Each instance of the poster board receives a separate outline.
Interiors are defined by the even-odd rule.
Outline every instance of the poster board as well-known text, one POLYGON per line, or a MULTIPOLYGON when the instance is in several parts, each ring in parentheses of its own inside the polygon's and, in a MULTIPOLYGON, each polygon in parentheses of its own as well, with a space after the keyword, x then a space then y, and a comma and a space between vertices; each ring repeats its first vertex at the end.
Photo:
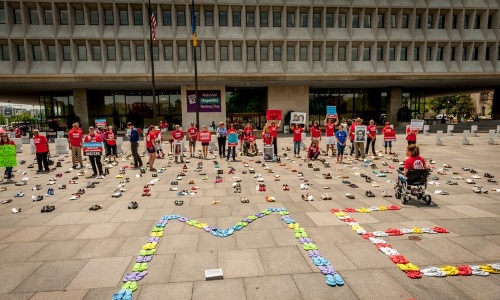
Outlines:
POLYGON ((269 121, 278 121, 282 120, 282 110, 268 110, 270 109, 266 110, 266 120, 269 121))
POLYGON ((0 146, 0 167, 12 167, 17 166, 16 151, 16 146, 14 145, 4 145, 0 146))
POLYGON ((386 130, 386 132, 383 131, 384 141, 396 141, 396 134, 395 129, 394 131, 392 124, 389 128, 392 130, 386 130))
POLYGON ((327 106, 326 117, 329 118, 337 118, 337 111, 336 106, 327 106))
POLYGON ((238 134, 236 133, 229 133, 227 136, 228 147, 234 147, 238 146, 238 134))
POLYGON ((355 126, 355 133, 354 131, 355 137, 355 142, 366 142, 367 136, 367 126, 355 126))
POLYGON ((264 145, 263 148, 263 152, 262 150, 263 156, 263 160, 266 161, 273 161, 274 159, 274 145, 264 145))
POLYGON ((304 112, 292 112, 291 115, 291 119, 290 124, 306 124, 306 113, 304 112))
POLYGON ((420 119, 412 119, 410 125, 409 125, 411 130, 413 131, 416 130, 423 130, 423 128, 425 121, 420 119))
POLYGON ((182 156, 183 142, 183 140, 175 140, 174 143, 174 156, 178 157, 182 156))
POLYGON ((97 118, 99 119, 95 119, 95 127, 106 127, 107 123, 106 119, 104 118, 97 118))
POLYGON ((103 149, 103 144, 99 142, 84 142, 83 145, 82 149, 85 156, 97 156, 102 155, 103 149))

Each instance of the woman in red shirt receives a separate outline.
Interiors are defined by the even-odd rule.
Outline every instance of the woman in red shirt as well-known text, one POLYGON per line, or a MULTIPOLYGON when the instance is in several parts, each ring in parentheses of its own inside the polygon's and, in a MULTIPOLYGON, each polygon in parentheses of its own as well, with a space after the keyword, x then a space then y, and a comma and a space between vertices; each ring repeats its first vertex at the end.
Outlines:
MULTIPOLYGON (((101 162, 101 154, 103 154, 99 152, 93 155, 88 155, 93 171, 93 172, 92 176, 97 178, 95 179, 105 179, 104 175, 101 162)), ((94 127, 90 126, 92 127, 89 127, 89 134, 85 136, 84 141, 84 143, 92 142, 93 143, 102 143, 103 141, 100 135, 96 133, 94 127)), ((101 145, 101 149, 102 151, 102 147, 101 145)))
POLYGON ((321 129, 318 122, 314 120, 313 125, 310 129, 311 137, 311 141, 316 141, 316 144, 319 148, 319 143, 321 140, 321 129))
POLYGON ((299 124, 295 124, 295 126, 292 130, 293 134, 294 150, 294 157, 298 157, 300 152, 300 148, 302 141, 302 134, 303 130, 300 126, 299 124))
POLYGON ((155 171, 157 170, 153 167, 156 156, 156 146, 155 148, 156 140, 156 133, 155 135, 156 130, 154 126, 151 125, 148 127, 148 131, 146 136, 145 143, 146 149, 149 155, 148 166, 149 164, 150 171, 155 171))
POLYGON ((273 139, 271 131, 269 126, 267 125, 265 125, 265 126, 262 133, 262 137, 264 146, 273 144, 273 139))
POLYGON ((367 129, 368 134, 367 135, 367 143, 365 151, 365 154, 368 154, 369 150, 370 143, 372 143, 372 151, 373 155, 376 155, 375 149, 376 137, 377 131, 377 127, 375 124, 374 120, 370 120, 367 129))
POLYGON ((202 129, 198 134, 198 139, 201 143, 202 147, 203 157, 205 159, 207 159, 208 150, 208 146, 211 140, 211 134, 207 129, 206 125, 204 125, 203 124, 202 129))
POLYGON ((104 138, 106 146, 106 150, 107 154, 108 162, 111 162, 111 158, 113 158, 113 165, 117 165, 118 164, 116 160, 117 150, 116 140, 117 138, 116 134, 114 131, 113 126, 109 126, 107 131, 104 134, 104 138))
POLYGON ((420 153, 418 145, 414 144, 407 146, 406 153, 407 158, 404 164, 404 170, 403 174, 398 174, 398 179, 402 182, 406 182, 406 177, 408 173, 409 170, 420 170, 427 169, 428 167, 425 160, 420 156, 420 153))
POLYGON ((417 134, 419 130, 418 129, 414 130, 413 130, 408 126, 406 130, 406 139, 408 143, 408 145, 416 144, 417 138, 417 134))
MULTIPOLYGON (((7 133, 4 132, 1 134, 0 145, 15 145, 14 141, 10 140, 9 135, 8 137, 7 133)), ((13 166, 6 166, 7 183, 12 181, 12 174, 13 166)))
POLYGON ((36 154, 36 158, 38 166, 38 168, 37 173, 41 173, 45 171, 46 173, 50 172, 48 161, 48 157, 49 149, 48 143, 46 137, 39 134, 39 132, 37 129, 33 130, 33 141, 35 146, 36 154), (42 170, 42 166, 43 164, 43 168, 42 170))
POLYGON ((312 141, 310 146, 308 149, 308 157, 307 155, 308 160, 316 160, 320 153, 319 148, 316 141, 312 141))

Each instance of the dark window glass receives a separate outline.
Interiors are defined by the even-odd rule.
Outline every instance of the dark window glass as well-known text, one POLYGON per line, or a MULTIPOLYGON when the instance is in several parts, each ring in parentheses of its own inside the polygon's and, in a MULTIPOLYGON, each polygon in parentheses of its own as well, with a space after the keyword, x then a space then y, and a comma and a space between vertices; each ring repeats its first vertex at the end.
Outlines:
POLYGON ((321 59, 321 48, 319 47, 313 47, 313 61, 320 61, 321 59))
POLYGON ((402 17, 401 28, 408 28, 409 26, 409 16, 407 14, 403 14, 402 17))
POLYGON ((400 60, 403 61, 407 61, 407 47, 401 47, 400 54, 400 60))
POLYGON ((422 15, 419 14, 415 15, 415 28, 419 29, 420 27, 421 29, 421 16, 422 15))
POLYGON ((378 28, 384 28, 384 15, 382 14, 378 14, 378 28))
POLYGON ((195 47, 194 49, 193 47, 193 52, 197 53, 196 54, 196 59, 197 61, 201 61, 201 48, 197 47, 195 47), (199 51, 197 50, 200 49, 199 51))
POLYGON ((260 12, 260 27, 268 27, 268 12, 260 12))
POLYGON ((287 27, 295 27, 295 13, 293 12, 287 12, 287 27))
POLYGON ((254 17, 255 19, 254 12, 247 12, 246 15, 246 26, 249 27, 253 27, 255 26, 255 22, 254 17))
POLYGON ((144 61, 145 59, 145 49, 143 45, 136 45, 136 60, 139 61, 144 61))
POLYGON ((56 59, 56 47, 54 45, 51 45, 47 46, 47 53, 48 61, 55 61, 56 59))
POLYGON ((179 61, 187 61, 187 47, 185 46, 180 46, 179 45, 178 50, 179 61))
MULTIPOLYGON (((177 11, 177 26, 186 26, 186 19, 185 12, 183 11, 177 11)), ((199 18, 198 19, 199 21, 199 18)))
POLYGON ((445 23, 445 15, 439 15, 438 22, 438 29, 444 29, 445 23))
POLYGON ((105 13, 105 25, 114 25, 114 19, 113 10, 105 10, 104 15, 105 13))
POLYGON ((10 56, 9 47, 8 45, 3 45, 1 46, 2 54, 2 60, 4 61, 8 61, 10 60, 10 56))
POLYGON ((457 22, 458 16, 456 15, 452 15, 452 25, 451 23, 452 29, 457 29, 457 22))
POLYGON ((414 47, 414 61, 419 61, 420 59, 420 48, 418 47, 414 47))
POLYGON ((371 48, 369 47, 365 47, 363 50, 363 61, 370 61, 371 59, 371 48))
POLYGON ((377 61, 383 61, 383 49, 385 48, 381 47, 377 47, 377 61))
POLYGON ((233 19, 233 27, 240 27, 241 25, 241 12, 234 12, 232 13, 233 19))
POLYGON ((344 13, 339 13, 338 27, 341 28, 346 28, 346 14, 344 13))
POLYGON ((48 9, 44 11, 44 17, 46 26, 47 25, 53 25, 53 19, 52 10, 48 10, 48 9))
POLYGON ((333 28, 334 26, 334 17, 332 13, 327 13, 326 16, 326 27, 329 28, 333 28))
POLYGON ((333 61, 334 59, 334 54, 333 47, 326 47, 325 50, 325 57, 326 61, 333 61))
POLYGON ((427 28, 429 29, 433 29, 433 17, 432 15, 428 15, 427 22, 427 28))
POLYGON ((390 47, 389 50, 389 60, 391 61, 395 61, 396 59, 395 51, 395 47, 390 47))
POLYGON ((294 61, 295 59, 295 47, 293 46, 287 46, 287 61, 294 61))
POLYGON ((227 13, 227 11, 219 11, 219 26, 228 26, 227 13))
POLYGON ((66 9, 62 9, 58 12, 60 12, 60 25, 67 25, 69 24, 68 17, 68 11, 66 9))
POLYGON ((303 46, 302 45, 299 49, 299 60, 302 61, 307 61, 307 49, 308 51, 307 47, 303 46))
POLYGON ((171 26, 172 24, 172 15, 170 10, 165 10, 162 15, 163 19, 163 25, 166 26, 171 26))
POLYGON ((319 13, 314 13, 313 16, 313 27, 316 28, 321 28, 321 14, 319 13))
POLYGON ((114 46, 107 46, 107 60, 110 61, 115 61, 116 59, 116 47, 114 46))
POLYGON ((39 45, 34 45, 32 49, 33 49, 33 60, 36 61, 41 61, 42 59, 41 46, 39 45))
POLYGON ((493 17, 494 16, 490 15, 488 17, 488 22, 487 27, 488 29, 492 29, 493 17))
POLYGON ((371 14, 365 14, 364 17, 364 28, 371 28, 371 14))
POLYGON ((99 25, 99 15, 98 10, 91 10, 90 13, 90 25, 99 25))
POLYGON ((352 14, 352 28, 359 28, 359 14, 355 13, 357 14, 352 14))
POLYGON ((391 14, 390 19, 390 27, 392 28, 396 28, 396 16, 395 14, 391 14))
POLYGON ((308 14, 306 13, 300 13, 300 27, 308 27, 308 14))
POLYGON ((281 61, 282 59, 281 52, 281 48, 280 46, 277 46, 273 47, 273 61, 281 61))
POLYGON ((485 53, 485 60, 490 60, 490 48, 488 47, 484 50, 486 50, 485 53))
POLYGON ((223 61, 227 61, 228 59, 228 47, 226 46, 220 46, 220 60, 223 61))
POLYGON ((351 61, 358 61, 359 59, 358 47, 351 47, 351 61))
POLYGON ((79 10, 75 10, 74 15, 75 13, 75 25, 83 25, 85 24, 84 15, 84 11, 81 9, 77 9, 79 10))
POLYGON ((426 50, 426 60, 428 61, 432 61, 432 49, 431 47, 427 47, 426 50))
POLYGON ((214 24, 213 15, 213 11, 205 11, 205 26, 213 26, 214 24))
POLYGON ((199 11, 195 11, 195 20, 196 26, 200 26, 200 22, 201 18, 200 17, 200 13, 199 11))
POLYGON ((0 8, 0 24, 6 24, 6 22, 5 9, 1 7, 0 8))
POLYGON ((255 47, 253 46, 247 46, 247 61, 255 61, 255 47))
POLYGON ((456 48, 455 47, 451 47, 450 50, 450 61, 455 61, 456 52, 456 48))
POLYGON ((87 53, 86 46, 84 45, 79 45, 77 46, 78 52, 78 60, 81 61, 86 61, 87 59, 87 53))
POLYGON ((480 15, 476 15, 474 21, 474 29, 480 29, 481 23, 481 17, 480 15))
POLYGON ((101 51, 101 47, 98 45, 93 45, 92 48, 92 57, 93 61, 101 61, 102 59, 101 51))
POLYGON ((473 61, 477 61, 479 58, 479 49, 478 47, 474 47, 473 50, 472 55, 472 59, 473 61))
POLYGON ((273 15, 273 27, 281 27, 281 12, 274 12, 273 15))
POLYGON ((466 61, 467 59, 467 49, 468 48, 464 47, 462 49, 462 61, 466 61))
POLYGON ((71 61, 71 47, 68 45, 64 45, 63 47, 62 45, 63 53, 63 60, 66 61, 71 61))
POLYGON ((242 50, 241 46, 233 46, 233 60, 236 61, 241 61, 242 59, 242 50))
POLYGON ((134 21, 134 25, 143 25, 143 17, 142 10, 135 10, 133 11, 134 21))
POLYGON ((206 59, 207 61, 211 61, 215 60, 214 46, 206 46, 206 59))
POLYGON ((464 29, 469 29, 469 15, 464 15, 464 29))
POLYGON ((21 10, 19 8, 15 8, 13 9, 14 15, 14 24, 22 24, 21 10))
POLYGON ((33 25, 37 25, 39 24, 38 15, 38 11, 35 9, 31 9, 29 10, 30 18, 30 24, 33 25))
POLYGON ((120 25, 129 25, 128 16, 128 11, 126 10, 121 10, 119 11, 120 25))
POLYGON ((131 59, 130 46, 128 45, 122 45, 122 60, 125 61, 130 61, 131 59))
POLYGON ((173 47, 171 46, 165 46, 164 49, 165 61, 173 61, 173 47))
POLYGON ((260 61, 268 61, 268 46, 260 46, 260 61))
POLYGON ((344 47, 339 47, 338 50, 338 60, 341 61, 345 61, 346 59, 346 48, 344 47))
POLYGON ((443 61, 444 50, 443 47, 439 47, 437 48, 437 52, 436 56, 437 54, 436 60, 439 61, 443 61))

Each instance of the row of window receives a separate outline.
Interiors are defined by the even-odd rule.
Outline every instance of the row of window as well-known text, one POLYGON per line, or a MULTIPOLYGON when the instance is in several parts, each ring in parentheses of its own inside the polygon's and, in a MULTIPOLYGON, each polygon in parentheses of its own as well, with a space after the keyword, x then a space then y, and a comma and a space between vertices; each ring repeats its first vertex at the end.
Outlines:
MULTIPOLYGON (((220 61, 257 61, 281 61, 285 59, 289 61, 309 61, 321 61, 324 57, 324 61, 382 61, 386 60, 393 61, 405 61, 409 60, 418 61, 424 60, 431 61, 444 61, 445 57, 451 61, 460 60, 465 61, 469 60, 476 61, 484 57, 485 60, 493 59, 490 54, 493 47, 481 47, 474 45, 459 47, 445 47, 438 44, 426 47, 386 46, 359 47, 355 46, 347 47, 340 44, 336 46, 329 44, 308 46, 300 44, 287 44, 286 47, 262 45, 258 47, 247 44, 244 48, 240 45, 219 45, 217 54, 220 61), (246 58, 242 57, 245 50, 246 58), (425 50, 425 55, 420 51, 425 50), (308 56, 311 50, 311 57, 308 56)), ((103 50, 99 44, 79 44, 54 46, 56 45, 30 45, 32 58, 33 61, 56 61, 58 48, 64 61, 71 61, 73 54, 78 61, 101 61, 105 57, 107 61, 117 61, 117 52, 122 61, 144 61, 146 57, 145 46, 141 44, 118 44, 119 49, 113 44, 106 44, 103 50)), ((175 48, 178 61, 188 61, 188 46, 184 45, 165 45, 161 54, 158 46, 153 46, 153 60, 158 61, 162 55, 164 61, 175 61, 174 50, 175 48)), ((199 47, 197 52, 197 60, 202 60, 202 51, 204 61, 214 61, 216 57, 216 49, 214 45, 205 45, 205 47, 199 47)), ((27 48, 23 45, 16 45, 14 48, 17 60, 26 61, 27 48)), ((11 61, 10 46, 1 44, 1 60, 6 61, 11 61)), ((496 60, 500 60, 500 47, 498 47, 496 60)))
MULTIPOLYGON (((472 28, 480 29, 483 16, 478 14, 472 16, 467 14, 429 14, 424 25, 421 14, 368 13, 350 12, 340 12, 336 15, 332 12, 322 12, 314 10, 312 14, 301 9, 293 11, 286 11, 286 27, 310 27, 309 18, 313 28, 332 28, 336 27, 341 28, 372 28, 372 18, 376 23, 376 27, 381 28, 388 26, 392 28, 421 28, 425 26, 429 29, 443 29, 447 28, 456 29, 460 27, 466 29, 472 28), (414 25, 410 26, 410 21, 413 16, 414 25), (447 25, 447 17, 451 17, 451 21, 447 25)), ((149 18, 142 8, 132 9, 130 15, 127 7, 118 7, 116 16, 112 8, 102 10, 102 20, 99 14, 99 10, 96 6, 94 9, 72 8, 73 17, 72 25, 98 25, 104 21, 103 25, 114 25, 117 16, 119 25, 127 25, 131 24, 140 26, 145 24, 144 19, 148 22, 149 18)), ((241 11, 231 10, 231 20, 229 20, 229 11, 218 8, 218 26, 228 26, 230 22, 233 27, 240 27, 244 21, 247 27, 256 27, 257 21, 260 27, 279 27, 283 25, 281 11, 259 11, 257 20, 255 11, 246 11, 244 20, 241 11)), ((44 25, 54 25, 54 15, 52 9, 44 9, 40 13, 34 8, 28 8, 27 16, 30 25, 46 24, 44 25)), ((61 25, 66 25, 70 24, 68 8, 58 9, 55 22, 61 25)), ((171 10, 162 9, 161 14, 161 25, 166 26, 172 26, 173 20, 171 10)), ((177 26, 186 26, 187 22, 186 11, 182 10, 175 10, 175 20, 177 26)), ((204 26, 214 26, 214 11, 205 9, 203 14, 204 26)), ((21 8, 12 8, 12 23, 17 24, 23 24, 21 8)), ((0 7, 0 24, 6 24, 6 9, 0 7)), ((485 25, 488 29, 492 29, 494 16, 486 14, 487 20, 485 25)), ((200 11, 196 11, 196 25, 201 26, 200 11)))

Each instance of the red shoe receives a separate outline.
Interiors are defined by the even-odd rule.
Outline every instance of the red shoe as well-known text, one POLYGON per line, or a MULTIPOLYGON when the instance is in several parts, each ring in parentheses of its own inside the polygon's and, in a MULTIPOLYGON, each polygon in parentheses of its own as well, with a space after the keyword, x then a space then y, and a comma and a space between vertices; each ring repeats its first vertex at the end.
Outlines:
POLYGON ((344 212, 355 212, 357 211, 353 208, 346 208, 345 207, 344 212))
POLYGON ((450 232, 446 229, 445 228, 436 226, 436 227, 433 228, 433 230, 439 233, 448 233, 450 232))
POLYGON ((362 234, 362 236, 364 239, 368 239, 370 237, 374 237, 376 236, 372 233, 364 233, 366 234, 362 234))
POLYGON ((418 270, 419 271, 409 270, 411 271, 406 271, 407 276, 410 278, 414 279, 418 279, 422 278, 421 272, 418 270))
POLYGON ((335 209, 330 209, 331 214, 332 213, 339 212, 341 211, 338 209, 337 209, 333 208, 335 209))
POLYGON ((266 192, 266 186, 264 185, 262 187, 264 192, 265 190, 266 192))

